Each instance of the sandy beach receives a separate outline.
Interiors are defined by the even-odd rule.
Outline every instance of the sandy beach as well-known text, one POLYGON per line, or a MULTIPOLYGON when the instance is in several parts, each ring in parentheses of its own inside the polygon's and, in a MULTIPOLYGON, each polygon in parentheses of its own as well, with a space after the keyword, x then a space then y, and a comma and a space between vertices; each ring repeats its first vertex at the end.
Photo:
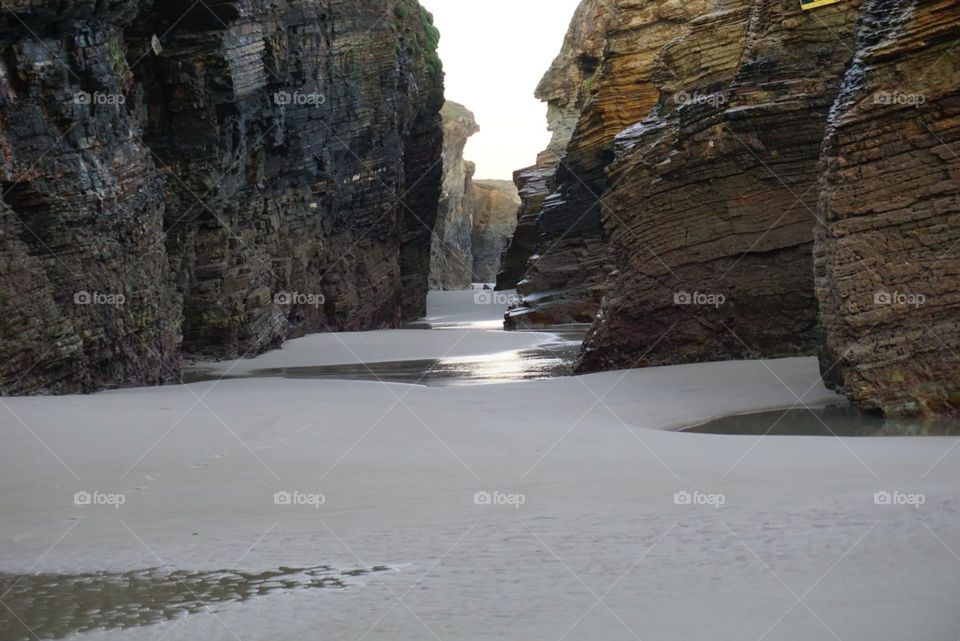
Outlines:
MULTIPOLYGON (((239 601, 225 600, 156 624, 70 635, 78 639, 471 639, 633 639, 957 641, 960 619, 955 600, 960 586, 960 449, 953 438, 850 438, 717 436, 676 432, 680 427, 731 414, 841 402, 821 384, 814 358, 710 363, 491 385, 435 387, 402 384, 250 378, 52 398, 4 398, 0 412, 0 571, 15 578, 23 573, 65 575, 147 569, 260 572, 281 567, 328 566, 342 572, 385 566, 384 571, 349 576, 339 589, 282 589, 239 601), (90 493, 92 505, 75 505, 77 492, 90 493), (889 492, 892 505, 875 500, 876 492, 889 492)), ((472 291, 431 295, 431 321, 453 323, 449 328, 309 336, 248 362, 210 366, 231 369, 498 354, 557 339, 549 334, 501 332, 469 323, 495 320, 502 308, 474 304, 472 291)), ((30 638, 7 612, 2 639, 30 638)), ((14 586, 3 602, 27 607, 14 586)))

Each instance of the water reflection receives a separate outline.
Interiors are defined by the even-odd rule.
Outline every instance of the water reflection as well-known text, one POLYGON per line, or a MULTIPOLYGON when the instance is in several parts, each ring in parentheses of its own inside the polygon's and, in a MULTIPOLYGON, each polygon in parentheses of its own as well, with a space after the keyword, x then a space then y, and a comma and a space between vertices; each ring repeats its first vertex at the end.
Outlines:
POLYGON ((476 385, 540 379, 572 375, 574 362, 579 350, 579 343, 566 342, 529 349, 504 352, 489 355, 439 359, 430 359, 337 365, 259 369, 251 371, 249 377, 271 377, 376 381, 418 384, 430 386, 476 385))
POLYGON ((712 434, 803 436, 836 436, 859 437, 894 436, 960 436, 960 421, 953 420, 885 419, 881 417, 865 414, 850 406, 833 406, 819 409, 799 409, 774 411, 727 417, 689 428, 682 431, 712 434))
POLYGON ((0 573, 0 593, 7 608, 0 608, 0 638, 4 641, 27 641, 33 639, 57 639, 76 633, 102 629, 129 628, 153 624, 180 616, 216 609, 217 605, 242 601, 274 592, 307 589, 345 589, 351 577, 389 570, 385 565, 342 571, 329 566, 306 568, 282 567, 257 573, 226 571, 195 572, 154 568, 118 573, 101 572, 75 575, 39 574, 20 576, 0 573))
MULTIPOLYGON (((533 348, 500 352, 493 354, 446 358, 347 364, 256 369, 244 374, 224 376, 216 371, 195 369, 184 373, 183 383, 191 383, 218 380, 222 378, 260 378, 264 377, 306 379, 323 379, 405 383, 432 386, 475 385, 533 380, 572 375, 575 361, 588 326, 580 324, 546 327, 544 332, 556 335, 556 341, 533 348)), ((423 329, 438 329, 432 325, 422 324, 423 329)))

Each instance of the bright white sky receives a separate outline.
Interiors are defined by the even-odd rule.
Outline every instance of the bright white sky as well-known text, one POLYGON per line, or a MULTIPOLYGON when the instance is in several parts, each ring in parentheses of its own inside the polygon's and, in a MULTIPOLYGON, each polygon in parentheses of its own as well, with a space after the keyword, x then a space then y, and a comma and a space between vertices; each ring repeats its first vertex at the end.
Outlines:
POLYGON ((538 153, 545 149, 550 137, 546 129, 546 105, 532 97, 536 85, 560 50, 568 26, 579 0, 485 0, 478 2, 463 0, 419 0, 432 14, 441 33, 439 52, 446 72, 446 96, 473 111, 482 130, 468 141, 465 157, 477 164, 476 178, 511 179, 513 171, 533 164, 538 153))

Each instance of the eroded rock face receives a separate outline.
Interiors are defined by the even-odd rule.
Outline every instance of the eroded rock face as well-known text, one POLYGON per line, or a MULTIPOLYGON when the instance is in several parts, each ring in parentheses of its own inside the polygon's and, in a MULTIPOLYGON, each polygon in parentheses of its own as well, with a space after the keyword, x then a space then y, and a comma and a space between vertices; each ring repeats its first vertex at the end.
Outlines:
POLYGON ((657 107, 646 119, 617 136, 617 160, 609 172, 610 187, 604 197, 604 222, 616 268, 601 309, 583 348, 579 368, 590 370, 737 358, 773 357, 814 352, 818 338, 812 271, 813 228, 816 220, 818 162, 828 114, 850 60, 859 2, 846 2, 812 11, 802 11, 798 3, 745 0, 701 4, 682 36, 662 48, 651 78, 660 91, 657 107))
POLYGON ((150 55, 137 67, 148 105, 147 141, 167 175, 167 246, 179 287, 184 293, 184 347, 187 352, 229 357, 253 353, 308 332, 393 327, 424 312, 430 244, 442 171, 439 155, 442 137, 438 115, 442 102, 439 63, 435 57, 436 32, 415 0, 311 3, 254 1, 218 4, 227 29, 201 4, 186 13, 177 3, 159 5, 141 25, 133 50, 145 50, 153 33, 164 33, 179 19, 159 55, 150 55))
MULTIPOLYGON (((535 165, 515 172, 514 178, 522 203, 517 213, 517 227, 503 255, 497 281, 497 289, 516 289, 531 293, 552 288, 555 281, 563 289, 571 274, 563 271, 561 258, 561 278, 553 278, 548 264, 538 265, 543 256, 564 252, 567 259, 582 252, 583 246, 596 246, 589 234, 596 238, 599 225, 599 217, 588 218, 586 224, 570 231, 576 238, 568 243, 558 227, 568 221, 563 213, 557 214, 556 204, 563 201, 563 194, 552 195, 558 188, 557 172, 562 159, 568 155, 582 113, 594 90, 594 80, 601 59, 608 26, 613 19, 614 8, 609 0, 583 0, 574 15, 560 52, 536 89, 535 96, 548 104, 548 128, 553 134, 547 149, 540 154, 535 165), (541 267, 536 275, 530 270, 532 265, 541 267), (580 241, 580 231, 584 231, 584 239, 580 241)), ((546 303, 543 295, 529 298, 523 307, 511 313, 510 324, 529 324, 537 322, 534 315, 543 309, 542 303, 535 309, 532 304, 534 298, 546 303)))
POLYGON ((495 282, 502 253, 516 226, 516 212, 521 202, 516 187, 511 181, 501 180, 472 180, 468 189, 465 206, 472 213, 473 223, 471 237, 473 260, 473 282, 482 283, 491 283, 495 282))
POLYGON ((960 1, 892 3, 873 0, 864 6, 864 26, 856 47, 856 57, 843 82, 842 92, 830 116, 824 152, 816 251, 816 284, 826 342, 821 362, 825 379, 864 407, 895 415, 960 413, 960 131, 960 54, 954 46, 960 37, 960 1))
POLYGON ((473 259, 471 236, 473 224, 471 208, 465 205, 465 195, 470 191, 470 184, 475 168, 474 164, 464 160, 464 149, 468 139, 480 130, 473 113, 462 105, 448 100, 442 109, 443 125, 443 184, 431 253, 430 289, 449 290, 467 289, 471 284, 473 259))
POLYGON ((140 92, 123 54, 123 31, 139 10, 138 2, 114 3, 109 10, 102 3, 13 3, 0 10, 0 187, 0 378, 3 394, 92 390, 109 380, 142 385, 174 380, 179 376, 180 298, 173 285, 163 245, 164 185, 148 147, 143 143, 140 92), (36 40, 30 32, 52 35, 36 40), (13 9, 25 26, 9 10, 13 9))
POLYGON ((581 371, 708 360, 811 353, 825 336, 821 360, 825 379, 863 408, 889 414, 957 414, 960 406, 960 327, 956 289, 960 260, 954 253, 960 240, 960 155, 950 147, 960 136, 960 67, 951 47, 960 37, 960 6, 954 1, 896 3, 879 0, 841 3, 804 13, 794 3, 747 0, 709 3, 680 36, 663 47, 649 76, 661 94, 654 111, 616 136, 616 161, 608 168, 603 221, 616 270, 578 363, 581 371))
MULTIPOLYGON (((614 159, 615 137, 627 127, 645 118, 661 97, 660 82, 654 76, 662 50, 686 31, 689 22, 725 3, 703 0, 682 3, 671 1, 619 0, 607 5, 608 19, 595 21, 603 30, 596 40, 604 44, 592 65, 596 70, 589 78, 589 96, 578 117, 576 126, 557 170, 552 191, 545 199, 536 222, 538 239, 536 251, 517 290, 523 299, 521 305, 508 314, 508 324, 530 325, 592 321, 609 284, 607 276, 614 269, 603 221, 617 215, 600 198, 612 185, 606 169, 614 159)), ((714 63, 707 52, 697 63, 709 68, 714 63)))
POLYGON ((440 187, 442 74, 435 50, 437 32, 415 0, 364 0, 309 3, 259 0, 220 2, 211 8, 186 2, 7 2, 0 12, 0 146, 3 195, 0 211, 0 377, 5 393, 89 391, 106 387, 177 380, 181 350, 215 356, 251 355, 305 332, 392 327, 424 313, 431 239, 440 187))

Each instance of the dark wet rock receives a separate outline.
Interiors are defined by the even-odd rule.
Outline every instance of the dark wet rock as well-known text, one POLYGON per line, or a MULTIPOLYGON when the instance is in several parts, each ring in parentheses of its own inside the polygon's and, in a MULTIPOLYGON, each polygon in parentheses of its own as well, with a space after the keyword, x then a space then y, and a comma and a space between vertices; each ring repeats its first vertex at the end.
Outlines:
POLYGON ((4 393, 64 392, 94 389, 106 384, 149 384, 175 380, 179 372, 180 296, 173 284, 163 243, 164 182, 143 136, 141 92, 131 73, 125 51, 124 32, 139 6, 137 2, 116 3, 110 10, 92 2, 22 2, 0 8, 0 205, 0 387, 4 393), (48 34, 40 41, 29 33, 48 34))
POLYGON ((431 240, 440 188, 442 74, 435 50, 438 34, 416 0, 365 0, 321 3, 234 1, 212 5, 172 2, 6 1, 0 12, 0 183, 4 191, 0 208, 0 381, 6 393, 65 392, 178 380, 181 351, 223 357, 252 355, 306 332, 394 327, 424 314, 431 240))

